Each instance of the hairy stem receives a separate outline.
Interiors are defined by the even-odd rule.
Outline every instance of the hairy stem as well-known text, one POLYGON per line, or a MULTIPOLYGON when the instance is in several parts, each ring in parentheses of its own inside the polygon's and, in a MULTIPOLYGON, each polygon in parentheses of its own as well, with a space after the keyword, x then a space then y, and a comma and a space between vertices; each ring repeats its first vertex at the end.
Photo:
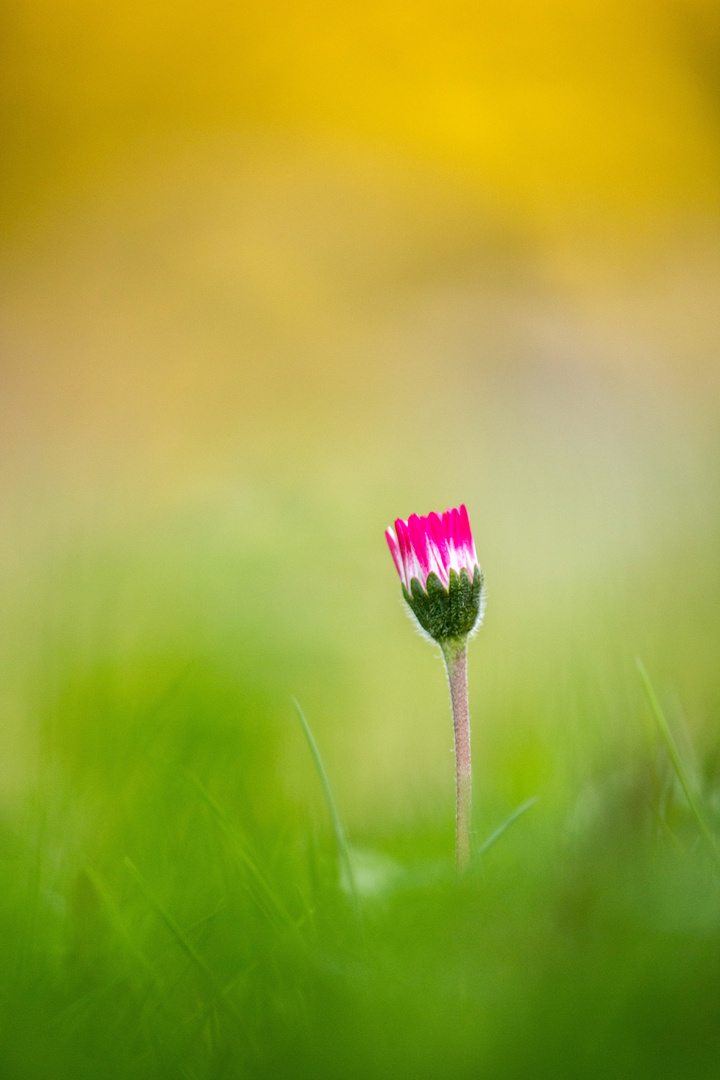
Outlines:
POLYGON ((458 874, 464 873, 470 858, 470 836, 472 801, 472 787, 470 729, 467 678, 467 638, 442 643, 442 650, 448 677, 453 717, 456 775, 456 865, 458 874))

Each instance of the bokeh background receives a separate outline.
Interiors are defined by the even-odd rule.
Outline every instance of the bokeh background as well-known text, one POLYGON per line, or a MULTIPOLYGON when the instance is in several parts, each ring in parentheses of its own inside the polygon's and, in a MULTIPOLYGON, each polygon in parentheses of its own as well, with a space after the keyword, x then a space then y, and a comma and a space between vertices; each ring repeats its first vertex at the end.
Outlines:
MULTIPOLYGON (((271 993, 256 1008, 253 1056, 189 1057, 179 1072, 177 1032, 195 1008, 183 999, 144 1022, 157 1057, 116 1053, 142 1008, 107 991, 125 979, 101 944, 82 942, 99 894, 128 909, 134 942, 148 934, 122 860, 128 855, 187 927, 224 901, 207 893, 206 846, 193 831, 189 777, 200 779, 283 881, 294 880, 279 852, 299 854, 310 836, 330 866, 331 837, 321 789, 290 700, 299 698, 317 737, 367 893, 388 896, 407 867, 452 860, 452 735, 441 664, 405 618, 382 530, 396 517, 467 503, 488 588, 487 622, 470 655, 478 843, 523 800, 539 797, 507 845, 500 883, 479 885, 463 901, 493 925, 492 976, 459 945, 438 980, 440 893, 404 894, 407 933, 396 940, 381 919, 376 945, 384 973, 416 960, 417 1001, 393 989, 393 1006, 422 1012, 427 1044, 407 1075, 471 1076, 482 1060, 494 1076, 515 1075, 516 1029, 495 1045, 482 1024, 451 1050, 449 1016, 478 1007, 472 987, 501 987, 514 1023, 554 1031, 546 989, 525 993, 523 954, 532 937, 580 965, 557 999, 557 1017, 580 997, 608 1030, 624 1016, 617 1061, 597 1058, 606 1040, 595 1030, 583 1074, 642 1076, 647 1048, 686 1001, 689 1030, 663 1042, 662 1067, 685 1076, 717 1076, 714 1035, 720 929, 715 884, 675 889, 690 871, 664 867, 624 886, 632 929, 594 938, 588 922, 629 839, 649 844, 651 790, 672 803, 672 782, 652 741, 635 656, 643 656, 690 764, 711 796, 719 757, 720 533, 720 10, 714 0, 298 3, 15 1, 3 10, 0 452, 0 804, 7 883, 2 935, 19 946, 5 982, 13 1003, 8 1076, 136 1076, 303 1075, 299 1017, 286 1061, 271 993), (654 984, 656 1030, 613 1002, 612 962, 582 998, 583 945, 567 945, 576 919, 599 959, 654 934, 670 935, 678 952, 623 984, 626 1005, 654 984), (711 967, 683 982, 684 958, 693 948, 711 967), (89 1046, 104 1007, 119 1029, 89 1046), (47 1063, 30 1032, 54 1022, 47 1063), (690 1043, 703 1049, 692 1073, 682 1072, 690 1043), (579 835, 594 853, 572 864, 579 835), (639 1037, 632 1068, 622 1054, 639 1037), (561 893, 551 930, 543 919, 561 893)), ((366 1002, 346 1009, 348 1060, 331 1057, 344 1040, 318 1037, 308 1075, 399 1075, 406 1060, 366 1002)), ((548 1076, 563 1068, 560 1035, 548 1039, 548 1076)), ((321 996, 306 1011, 317 1020, 330 1000, 321 996)))

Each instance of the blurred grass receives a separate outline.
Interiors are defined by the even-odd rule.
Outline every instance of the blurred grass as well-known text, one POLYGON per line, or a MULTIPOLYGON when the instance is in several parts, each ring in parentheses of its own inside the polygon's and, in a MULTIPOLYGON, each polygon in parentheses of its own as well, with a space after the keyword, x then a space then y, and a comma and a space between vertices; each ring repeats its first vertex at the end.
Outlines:
MULTIPOLYGON (((661 751, 649 748, 618 766, 569 817, 541 805, 505 834, 462 882, 453 879, 451 821, 442 838, 419 825, 404 839, 358 834, 367 952, 363 950, 326 820, 284 793, 277 777, 261 780, 245 754, 270 755, 272 724, 291 723, 234 697, 232 726, 223 724, 227 690, 205 673, 165 704, 173 724, 160 722, 156 702, 135 718, 104 692, 102 717, 92 686, 77 701, 89 719, 80 742, 60 744, 44 763, 31 798, 4 821, 2 869, 3 1003, 3 1074, 9 1076, 462 1076, 470 1075, 713 1076, 716 1067, 720 938, 718 877, 661 751), (253 791, 268 786, 262 815, 253 806, 253 791), (122 747, 112 736, 123 725, 122 747)), ((55 735, 80 726, 78 714, 67 701, 54 709, 55 735)), ((485 834, 499 817, 484 799, 485 834)), ((637 700, 627 720, 643 725, 637 700)))

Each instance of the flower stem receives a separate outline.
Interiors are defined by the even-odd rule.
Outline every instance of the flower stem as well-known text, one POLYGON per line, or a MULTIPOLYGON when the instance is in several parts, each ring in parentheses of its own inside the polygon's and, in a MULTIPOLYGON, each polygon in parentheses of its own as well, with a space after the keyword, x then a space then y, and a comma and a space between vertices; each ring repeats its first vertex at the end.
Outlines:
POLYGON ((459 875, 467 869, 470 857, 470 835, 472 804, 472 787, 470 729, 467 678, 467 638, 449 640, 441 644, 448 678, 453 716, 456 774, 456 867, 459 875))

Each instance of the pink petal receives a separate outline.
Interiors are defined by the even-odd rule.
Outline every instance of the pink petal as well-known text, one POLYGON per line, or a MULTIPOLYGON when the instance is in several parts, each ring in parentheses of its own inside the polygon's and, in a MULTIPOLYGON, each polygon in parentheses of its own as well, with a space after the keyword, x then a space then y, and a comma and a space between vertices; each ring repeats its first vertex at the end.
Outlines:
POLYGON ((431 536, 438 565, 438 575, 445 585, 449 584, 450 555, 447 537, 443 522, 436 513, 431 513, 428 517, 428 530, 431 536))
POLYGON ((421 520, 415 513, 409 517, 407 524, 408 526, 408 532, 414 555, 418 562, 423 575, 419 581, 424 587, 429 573, 431 569, 431 563, 427 540, 427 536, 421 520))
POLYGON ((428 529, 444 561, 445 560, 448 544, 447 539, 447 535, 443 522, 437 513, 432 512, 428 516, 428 529))
POLYGON ((401 558, 404 563, 407 556, 408 546, 408 540, 406 532, 406 522, 402 519, 396 519, 395 524, 395 528, 397 535, 401 558))
POLYGON ((402 580, 404 577, 404 571, 402 559, 396 535, 393 529, 390 526, 385 532, 385 536, 398 574, 402 580))
POLYGON ((448 520, 448 528, 451 544, 454 550, 455 555, 458 556, 462 548, 462 542, 460 528, 459 514, 457 509, 447 510, 448 520))
POLYGON ((424 585, 426 575, 423 569, 412 540, 410 525, 410 518, 407 522, 401 521, 402 533, 402 538, 405 573, 405 581, 406 587, 409 591, 412 578, 415 577, 424 585))
POLYGON ((471 566, 467 569, 473 569, 477 562, 477 558, 466 506, 462 504, 459 510, 460 515, 464 546, 469 560, 471 561, 471 566))
POLYGON ((414 561, 407 528, 407 523, 402 519, 398 519, 394 522, 397 533, 403 570, 403 581, 408 590, 411 578, 410 568, 414 561))
POLYGON ((419 519, 425 541, 429 566, 427 573, 434 572, 444 584, 448 584, 449 580, 444 559, 439 546, 435 538, 432 518, 433 514, 426 517, 420 517, 419 519))
POLYGON ((458 512, 460 523, 461 534, 463 545, 469 547, 472 543, 472 538, 467 511, 464 504, 459 507, 458 512))

